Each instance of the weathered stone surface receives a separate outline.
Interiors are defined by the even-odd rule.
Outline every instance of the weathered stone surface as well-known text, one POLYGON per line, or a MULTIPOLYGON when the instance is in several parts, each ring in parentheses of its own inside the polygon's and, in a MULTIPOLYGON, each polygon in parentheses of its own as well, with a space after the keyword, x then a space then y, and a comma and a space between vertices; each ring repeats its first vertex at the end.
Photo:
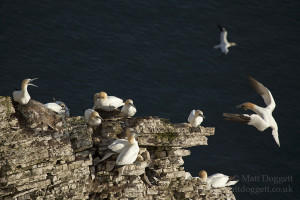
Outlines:
POLYGON ((42 107, 41 103, 32 100, 30 104, 22 106, 12 103, 10 97, 0 97, 0 199, 96 199, 150 199, 204 199, 208 200, 235 198, 229 187, 216 189, 208 189, 205 183, 199 178, 185 179, 187 173, 181 165, 184 163, 182 157, 190 155, 190 151, 182 148, 200 145, 207 145, 207 136, 214 135, 214 128, 197 127, 193 128, 186 124, 171 124, 167 120, 156 117, 132 118, 128 119, 119 117, 109 118, 103 121, 102 125, 96 129, 88 128, 82 117, 72 117, 66 119, 42 107), (116 169, 115 162, 118 155, 116 154, 103 162, 100 161, 107 146, 116 139, 125 137, 125 130, 129 127, 133 128, 140 133, 137 139, 140 146, 140 151, 137 159, 132 165, 128 165, 123 168, 116 169), (144 174, 148 176, 150 183, 146 181, 144 174), (42 119, 45 114, 46 118, 42 119))

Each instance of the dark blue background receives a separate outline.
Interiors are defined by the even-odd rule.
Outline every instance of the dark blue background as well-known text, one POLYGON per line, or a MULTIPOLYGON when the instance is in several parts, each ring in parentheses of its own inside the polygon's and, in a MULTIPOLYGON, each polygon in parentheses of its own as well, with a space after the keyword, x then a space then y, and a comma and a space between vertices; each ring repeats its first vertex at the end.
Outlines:
POLYGON ((216 135, 208 137, 209 146, 191 148, 192 154, 185 158, 185 169, 195 177, 202 168, 210 174, 219 172, 230 175, 239 175, 241 180, 235 187, 248 188, 248 192, 235 192, 236 197, 243 200, 264 199, 280 200, 287 199, 296 199, 296 187, 299 187, 299 110, 299 66, 300 1, 292 1, 241 1, 229 0, 221 2, 217 0, 205 1, 136 1, 113 0, 91 1, 20 1, 9 0, 1 2, 0 19, 0 95, 7 96, 17 89, 24 78, 39 78, 35 83, 39 88, 29 87, 29 91, 33 99, 46 103, 54 97, 66 102, 73 115, 83 115, 85 109, 93 107, 93 93, 105 90, 110 95, 133 99, 138 110, 137 116, 154 115, 169 119, 173 122, 185 122, 190 111, 198 108, 204 111, 206 118, 202 125, 216 127, 216 135), (262 98, 251 88, 246 75, 251 75, 270 89, 277 104, 274 115, 279 127, 280 149, 276 144, 269 129, 262 133, 253 127, 227 122, 222 117, 223 112, 242 112, 233 106, 248 101, 264 106, 262 98), (219 40, 219 23, 225 26, 229 33, 228 40, 236 42, 239 46, 231 48, 228 56, 222 56, 220 51, 212 48, 219 40), (283 190, 290 186, 294 192, 263 192, 259 195, 250 193, 251 188, 258 189, 267 186, 283 190), (262 180, 263 175, 274 177, 285 177, 292 176, 292 181, 276 184, 262 180), (258 176, 260 180, 256 182, 242 180, 247 175, 258 176))

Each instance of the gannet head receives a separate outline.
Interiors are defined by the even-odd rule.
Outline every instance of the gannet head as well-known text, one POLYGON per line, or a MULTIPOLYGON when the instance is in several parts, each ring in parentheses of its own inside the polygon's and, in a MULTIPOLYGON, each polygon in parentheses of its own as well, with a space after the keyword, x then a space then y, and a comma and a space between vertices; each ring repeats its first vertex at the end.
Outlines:
POLYGON ((195 115, 195 117, 201 116, 202 117, 205 119, 205 118, 202 111, 200 110, 196 110, 195 115))
POLYGON ((241 108, 245 110, 249 109, 252 110, 254 109, 255 104, 248 102, 241 104, 236 106, 236 108, 241 108))
POLYGON ((102 91, 103 92, 101 92, 98 94, 99 98, 103 99, 107 99, 107 93, 106 93, 102 91))
POLYGON ((134 102, 130 99, 128 99, 125 101, 125 105, 130 106, 128 105, 134 106, 133 103, 134 102))
POLYGON ((98 112, 94 111, 93 111, 90 116, 90 118, 89 116, 90 120, 95 120, 101 122, 101 120, 103 120, 100 116, 98 112))
POLYGON ((30 79, 28 78, 29 79, 24 79, 21 86, 22 89, 26 88, 28 85, 33 85, 31 86, 39 87, 31 83, 33 81, 39 78, 30 79))
POLYGON ((237 45, 235 42, 231 42, 230 45, 230 47, 234 46, 238 46, 237 45))
POLYGON ((135 138, 138 133, 132 128, 128 128, 126 131, 126 133, 128 141, 130 144, 134 144, 135 140, 136 142, 135 138))
POLYGON ((199 173, 199 177, 204 181, 208 180, 207 179, 207 172, 205 170, 201 170, 199 173))

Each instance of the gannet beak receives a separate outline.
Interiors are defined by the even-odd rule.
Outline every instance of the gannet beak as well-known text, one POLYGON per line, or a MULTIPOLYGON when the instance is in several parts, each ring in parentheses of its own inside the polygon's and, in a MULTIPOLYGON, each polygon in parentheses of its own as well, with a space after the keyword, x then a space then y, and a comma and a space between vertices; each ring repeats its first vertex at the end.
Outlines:
POLYGON ((35 85, 36 84, 29 83, 27 84, 32 86, 39 87, 35 85))
POLYGON ((29 82, 31 82, 38 79, 39 78, 33 78, 32 80, 31 78, 29 82))
POLYGON ((128 104, 132 106, 135 108, 135 107, 132 103, 128 104))
POLYGON ((205 119, 205 116, 204 115, 200 115, 204 118, 202 119, 205 119))
POLYGON ((237 105, 236 108, 240 108, 246 110, 247 110, 244 105, 245 104, 239 104, 241 105, 237 105))

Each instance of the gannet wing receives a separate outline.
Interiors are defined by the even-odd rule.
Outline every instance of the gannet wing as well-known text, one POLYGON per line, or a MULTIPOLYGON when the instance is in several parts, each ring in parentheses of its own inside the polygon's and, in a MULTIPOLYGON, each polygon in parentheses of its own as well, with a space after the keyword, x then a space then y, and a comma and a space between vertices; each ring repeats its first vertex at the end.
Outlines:
POLYGON ((222 33, 223 32, 227 30, 223 27, 224 26, 218 25, 218 26, 218 27, 222 33))
POLYGON ((273 137, 280 148, 280 144, 278 135, 278 131, 277 131, 274 129, 273 128, 272 133, 273 137))
POLYGON ((259 115, 255 114, 237 114, 227 113, 223 113, 223 116, 226 118, 224 119, 230 121, 240 123, 251 125, 252 125, 258 129, 260 131, 264 131, 268 126, 266 123, 259 115))
POLYGON ((108 96, 109 106, 112 107, 117 108, 124 105, 124 104, 123 100, 117 97, 113 96, 108 96))
POLYGON ((192 122, 190 121, 194 118, 195 114, 195 110, 192 110, 188 118, 188 122, 192 122))
POLYGON ((273 111, 274 110, 276 105, 271 93, 265 86, 250 76, 248 76, 249 80, 250 80, 250 84, 254 89, 255 91, 261 95, 264 100, 265 104, 273 111))
POLYGON ((220 40, 221 44, 225 44, 228 43, 227 39, 227 35, 228 35, 227 31, 224 31, 220 33, 220 40))

